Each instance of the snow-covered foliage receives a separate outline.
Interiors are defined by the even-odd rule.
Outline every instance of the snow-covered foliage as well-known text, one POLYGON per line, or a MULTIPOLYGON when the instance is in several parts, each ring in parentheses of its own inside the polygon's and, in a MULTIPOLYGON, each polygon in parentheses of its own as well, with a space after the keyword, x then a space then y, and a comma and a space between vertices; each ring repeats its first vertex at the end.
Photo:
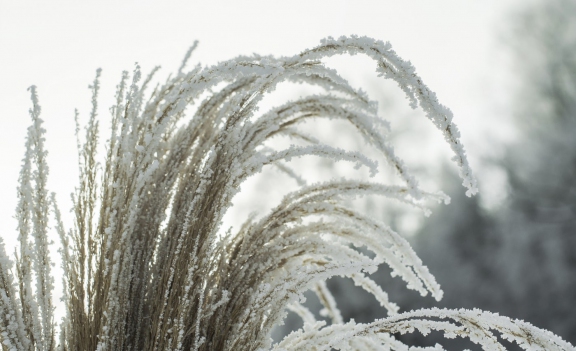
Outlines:
POLYGON ((346 53, 367 55, 375 61, 378 74, 395 81, 405 93, 412 107, 420 106, 451 147, 468 195, 476 193, 476 186, 450 110, 440 104, 409 63, 399 58, 388 44, 365 37, 326 38, 319 46, 291 57, 243 56, 212 66, 185 70, 186 59, 177 74, 149 95, 144 93, 156 70, 143 80, 138 66, 131 77, 125 72, 118 87, 105 159, 100 165, 97 160, 98 133, 97 104, 100 70, 93 84, 93 106, 83 143, 79 142, 80 160, 80 183, 73 197, 75 221, 67 232, 56 204, 46 189, 47 168, 40 114, 35 88, 31 88, 33 107, 20 180, 18 210, 20 247, 16 262, 16 278, 5 250, 0 250, 0 336, 5 350, 319 350, 342 349, 405 350, 409 348, 393 337, 397 333, 444 331, 446 338, 466 337, 488 349, 501 350, 500 338, 514 341, 527 350, 574 350, 573 346, 556 336, 524 322, 476 310, 420 310, 403 313, 368 276, 384 261, 407 283, 407 287, 440 299, 442 290, 403 237, 376 219, 369 218, 344 203, 348 199, 373 193, 422 208, 424 200, 447 201, 446 195, 423 190, 386 139, 386 124, 377 116, 375 103, 322 63, 322 58, 346 53), (298 171, 287 166, 291 159, 309 155, 351 162, 376 174, 377 163, 359 153, 319 143, 297 128, 306 120, 324 118, 345 120, 388 161, 405 185, 393 185, 357 180, 333 180, 305 186, 287 194, 277 206, 259 218, 251 217, 235 232, 221 230, 221 223, 242 183, 266 166, 277 166, 300 181, 298 171), (333 276, 346 276, 375 296, 389 312, 389 317, 365 324, 344 321, 324 281, 333 276), (47 227, 51 210, 62 245, 66 315, 61 324, 57 343, 52 300, 53 282, 48 246, 47 227), (326 93, 297 99, 258 115, 258 103, 282 81, 305 83, 324 89, 326 93), (281 323, 289 309, 302 317, 304 327, 271 346, 271 328, 281 323), (303 292, 315 291, 332 323, 320 322, 303 304, 303 292), (269 139, 280 137, 293 138, 294 144, 285 148, 270 148, 269 139), (203 98, 193 113, 188 108, 203 98), (366 247, 373 255, 364 254, 360 247, 366 247))

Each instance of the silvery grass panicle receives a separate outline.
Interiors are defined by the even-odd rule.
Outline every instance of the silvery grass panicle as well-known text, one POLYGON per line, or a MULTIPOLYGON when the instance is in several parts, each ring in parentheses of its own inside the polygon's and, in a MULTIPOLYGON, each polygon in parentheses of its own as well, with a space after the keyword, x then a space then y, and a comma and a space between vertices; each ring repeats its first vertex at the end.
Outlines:
POLYGON ((100 70, 93 84, 93 105, 83 143, 79 142, 80 183, 73 197, 75 221, 67 232, 54 198, 46 189, 47 170, 42 123, 35 87, 31 88, 33 107, 18 191, 20 201, 17 210, 20 246, 14 263, 0 249, 0 335, 4 350, 324 350, 339 349, 370 350, 408 350, 393 334, 441 330, 447 338, 466 337, 488 349, 503 350, 498 337, 518 342, 524 349, 575 350, 572 345, 527 323, 476 310, 420 310, 403 313, 368 275, 385 261, 411 288, 440 300, 443 291, 404 238, 379 221, 366 216, 344 204, 345 200, 373 193, 424 209, 423 200, 448 201, 445 195, 423 190, 386 139, 387 124, 378 117, 376 106, 364 93, 351 87, 336 71, 326 68, 320 60, 334 55, 363 54, 375 60, 378 74, 399 84, 414 109, 419 105, 449 143, 469 196, 478 191, 449 109, 440 104, 409 63, 399 58, 387 43, 356 36, 324 39, 319 46, 291 57, 240 57, 212 66, 183 70, 192 48, 175 76, 149 94, 144 93, 156 69, 143 80, 138 66, 130 77, 125 71, 118 87, 105 159, 100 166, 95 153, 98 145, 97 101, 100 70), (258 219, 250 218, 235 232, 222 233, 221 222, 241 184, 265 166, 275 166, 300 180, 297 170, 289 168, 290 159, 307 155, 351 162, 376 173, 376 163, 364 155, 320 143, 298 128, 305 120, 322 118, 346 120, 385 158, 405 184, 400 186, 357 180, 336 180, 303 186, 285 196, 277 206, 258 219), (345 323, 324 281, 333 276, 350 277, 388 309, 389 317, 366 324, 345 323), (65 315, 56 334, 52 298, 53 284, 48 247, 47 228, 51 211, 62 243, 65 315), (307 96, 257 115, 257 107, 262 98, 283 81, 303 83, 323 88, 324 94, 307 96), (289 309, 303 318, 304 327, 271 346, 271 329, 282 322, 289 309), (302 304, 304 291, 315 291, 332 321, 328 326, 302 304), (270 148, 263 143, 280 135, 299 142, 286 148, 270 148), (354 248, 366 246, 374 254, 369 256, 354 248), (202 99, 193 115, 186 109, 202 99))

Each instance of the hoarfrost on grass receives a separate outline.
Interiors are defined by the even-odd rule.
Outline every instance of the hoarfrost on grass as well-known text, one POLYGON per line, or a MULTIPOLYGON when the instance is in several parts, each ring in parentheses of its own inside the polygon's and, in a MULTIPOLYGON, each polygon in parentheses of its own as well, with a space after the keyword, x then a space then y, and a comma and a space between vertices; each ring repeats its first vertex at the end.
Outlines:
MULTIPOLYGON (((124 71, 112 110, 111 134, 103 161, 98 162, 99 124, 97 118, 100 69, 92 85, 92 107, 83 143, 77 126, 80 174, 79 184, 73 196, 75 221, 66 230, 55 201, 46 188, 47 168, 36 88, 31 88, 33 107, 20 179, 18 213, 20 246, 13 276, 11 262, 0 244, 0 337, 7 349, 28 350, 316 350, 345 349, 404 350, 410 349, 394 337, 395 333, 443 331, 447 337, 465 336, 489 349, 502 349, 493 331, 528 348, 571 350, 575 349, 557 337, 528 324, 481 311, 421 310, 404 313, 368 275, 384 262, 407 283, 407 287, 440 299, 443 291, 404 238, 382 222, 368 217, 346 205, 346 200, 372 193, 416 207, 428 215, 425 200, 449 202, 445 194, 423 190, 387 139, 389 124, 378 116, 376 106, 363 91, 353 88, 335 71, 324 66, 321 60, 337 54, 363 54, 375 60, 377 74, 395 81, 405 93, 412 107, 420 106, 451 147, 468 196, 478 191, 450 110, 440 104, 409 63, 398 57, 389 44, 368 37, 325 38, 319 46, 290 57, 243 56, 211 66, 184 70, 196 44, 188 51, 176 75, 146 94, 157 67, 144 80, 138 65, 131 76, 124 71), (311 156, 354 163, 358 167, 366 166, 374 177, 378 164, 361 153, 327 145, 304 133, 298 126, 311 119, 338 119, 346 121, 385 159, 405 185, 387 185, 376 181, 334 180, 308 185, 296 168, 288 166, 293 158, 311 156), (268 165, 275 166, 298 181, 299 189, 285 195, 277 206, 257 220, 250 216, 238 230, 222 234, 221 223, 242 183, 268 165), (350 277, 389 310, 389 317, 366 324, 344 321, 325 281, 334 276, 350 277), (53 212, 62 246, 66 316, 60 324, 59 341, 55 340, 52 297, 53 279, 51 275, 47 233, 49 212, 53 212), (297 99, 258 115, 259 102, 285 80, 322 87, 326 93, 297 99), (282 321, 289 309, 304 319, 304 327, 292 333, 275 345, 271 345, 271 330, 282 321), (320 321, 302 304, 306 290, 314 291, 324 306, 322 313, 329 321, 320 321), (280 135, 300 143, 276 149, 268 141, 280 135), (374 256, 360 252, 359 247, 367 247, 374 256), (187 108, 195 104, 199 107, 193 114, 187 108)), ((442 350, 440 344, 424 350, 442 350)))

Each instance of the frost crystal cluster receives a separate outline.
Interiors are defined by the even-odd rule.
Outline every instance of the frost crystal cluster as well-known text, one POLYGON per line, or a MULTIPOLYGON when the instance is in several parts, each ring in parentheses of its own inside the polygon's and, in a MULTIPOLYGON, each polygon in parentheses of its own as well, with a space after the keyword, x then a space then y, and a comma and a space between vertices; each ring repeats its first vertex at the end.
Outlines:
POLYGON ((351 87, 337 72, 323 65, 322 58, 344 54, 364 54, 375 61, 379 76, 396 81, 414 109, 419 105, 451 147, 468 195, 476 193, 476 186, 450 110, 440 104, 409 63, 399 58, 387 43, 355 36, 323 40, 319 46, 291 57, 243 56, 209 67, 197 67, 186 73, 184 69, 192 47, 177 74, 148 95, 144 93, 155 71, 143 80, 138 66, 130 77, 125 71, 118 87, 104 162, 97 161, 99 126, 97 119, 98 74, 92 86, 94 106, 87 124, 85 142, 79 142, 80 182, 73 196, 75 222, 66 231, 53 195, 49 196, 46 186, 48 170, 40 110, 35 87, 30 87, 33 107, 18 191, 19 246, 14 263, 8 258, 3 243, 0 252, 0 337, 3 350, 370 350, 409 350, 394 334, 440 330, 448 338, 465 337, 489 350, 502 350, 501 340, 515 341, 525 349, 552 350, 574 350, 573 346, 556 336, 524 322, 481 311, 428 309, 401 313, 369 275, 385 262, 411 288, 440 300, 442 290, 403 237, 384 224, 345 205, 348 199, 373 193, 421 208, 424 200, 447 201, 447 196, 422 190, 386 138, 387 123, 377 116, 376 104, 368 100, 366 94, 351 87), (339 119, 347 122, 384 157, 405 185, 393 185, 357 180, 336 180, 306 185, 290 163, 291 159, 309 155, 350 162, 376 173, 376 163, 362 154, 327 145, 302 132, 301 123, 311 119, 339 119), (298 190, 289 193, 268 213, 248 218, 238 230, 225 232, 220 225, 242 183, 267 165, 277 167, 300 181, 298 190), (324 281, 333 276, 350 277, 388 309, 388 317, 365 324, 344 321, 324 281), (56 329, 48 233, 49 216, 60 238, 66 315, 56 329), (322 89, 325 93, 303 97, 259 114, 256 109, 263 97, 284 81, 308 84, 322 89), (271 329, 281 323, 289 310, 301 316, 304 326, 274 345, 271 341, 271 329), (331 323, 319 320, 303 304, 303 292, 315 291, 331 323), (293 146, 272 148, 268 140, 278 137, 291 138, 293 146))

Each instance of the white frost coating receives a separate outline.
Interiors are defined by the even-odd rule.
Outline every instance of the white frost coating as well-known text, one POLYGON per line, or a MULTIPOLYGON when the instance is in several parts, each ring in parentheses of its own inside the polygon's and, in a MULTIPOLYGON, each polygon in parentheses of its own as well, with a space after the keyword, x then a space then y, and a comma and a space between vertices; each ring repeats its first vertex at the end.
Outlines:
POLYGON ((112 127, 103 161, 97 155, 99 135, 98 111, 99 69, 92 85, 92 108, 82 142, 77 123, 80 175, 79 184, 73 196, 75 220, 66 232, 53 196, 50 200, 46 187, 48 170, 36 88, 31 88, 33 125, 29 128, 19 185, 17 215, 20 246, 16 256, 16 278, 0 240, 0 340, 6 349, 23 350, 271 350, 442 350, 440 344, 430 348, 412 348, 395 339, 393 333, 443 331, 446 337, 464 336, 488 349, 502 349, 492 330, 528 349, 575 350, 559 338, 526 323, 475 310, 423 310, 404 313, 369 276, 384 262, 406 282, 408 288, 441 299, 441 288, 404 238, 386 225, 349 207, 349 200, 374 194, 429 213, 426 201, 449 202, 446 194, 423 190, 386 137, 391 125, 377 115, 377 104, 321 62, 323 58, 346 53, 367 55, 376 61, 378 74, 396 81, 414 107, 420 105, 430 120, 440 129, 453 151, 469 196, 477 189, 450 110, 441 105, 409 64, 401 59, 384 42, 354 36, 323 40, 319 46, 291 57, 243 56, 208 67, 197 66, 186 72, 186 64, 197 43, 188 51, 176 75, 146 94, 157 68, 143 79, 138 64, 130 77, 124 71, 111 109, 112 127), (330 180, 309 185, 291 160, 306 156, 352 162, 376 175, 378 165, 361 153, 327 145, 302 131, 301 125, 311 119, 343 120, 376 151, 399 176, 399 186, 351 179, 330 180), (267 166, 275 166, 298 182, 299 189, 289 193, 268 213, 247 218, 240 228, 223 233, 222 221, 243 182, 267 166), (389 311, 389 317, 365 325, 344 320, 325 282, 333 276, 348 277, 371 294, 389 311), (60 326, 59 346, 54 333, 51 277, 47 233, 50 206, 56 220, 55 227, 62 243, 66 314, 60 326), (263 98, 285 80, 320 87, 324 93, 302 97, 261 113, 257 110, 263 98), (281 324, 288 310, 302 317, 305 326, 271 346, 271 329, 281 324), (303 305, 305 291, 315 291, 330 322, 317 321, 315 312, 303 305), (296 144, 281 148, 272 140, 278 136, 290 138, 296 144))
POLYGON ((466 195, 470 196, 477 193, 477 182, 473 175, 467 160, 465 151, 459 139, 460 133, 457 127, 452 121, 453 117, 451 110, 439 103, 435 93, 430 90, 416 73, 414 68, 409 61, 402 60, 392 49, 390 43, 377 40, 371 38, 354 36, 348 37, 343 36, 337 39, 330 37, 322 40, 320 45, 310 50, 303 51, 301 54, 290 59, 294 61, 303 59, 312 60, 334 55, 346 53, 353 55, 360 53, 366 55, 378 62, 377 72, 382 76, 395 80, 399 86, 405 93, 410 102, 410 106, 415 109, 419 103, 427 116, 441 132, 455 154, 454 159, 460 167, 460 175, 463 180, 463 184, 468 190, 466 195))
MULTIPOLYGON (((573 346, 548 331, 539 329, 526 322, 515 320, 492 313, 478 310, 448 310, 435 308, 418 310, 399 314, 367 324, 357 324, 350 322, 343 325, 334 325, 318 330, 303 330, 292 334, 290 339, 287 338, 275 346, 272 350, 314 349, 319 350, 341 349, 353 338, 365 338, 382 334, 411 333, 417 330, 426 335, 433 330, 443 331, 446 338, 466 337, 486 350, 505 350, 504 346, 499 343, 496 336, 500 333, 503 338, 516 343, 525 350, 575 350, 573 346)), ((382 344, 398 349, 397 341, 393 339, 389 340, 383 339, 376 339, 382 344)), ((438 345, 435 349, 443 349, 438 345)))
POLYGON ((396 304, 389 301, 388 296, 377 283, 369 278, 362 274, 354 274, 349 277, 354 280, 355 285, 360 286, 365 290, 373 295, 377 299, 381 306, 386 308, 390 316, 398 313, 399 308, 396 304))

